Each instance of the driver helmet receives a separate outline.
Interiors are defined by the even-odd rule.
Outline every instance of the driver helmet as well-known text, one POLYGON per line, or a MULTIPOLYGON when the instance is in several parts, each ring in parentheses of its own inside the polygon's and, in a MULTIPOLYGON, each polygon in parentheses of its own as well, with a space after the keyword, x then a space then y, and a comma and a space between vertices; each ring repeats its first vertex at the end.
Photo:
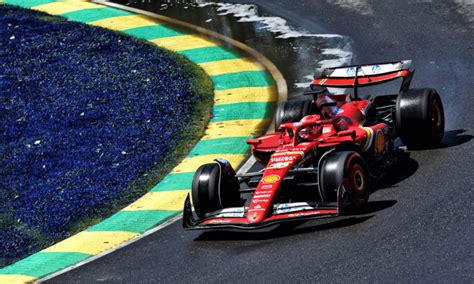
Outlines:
POLYGON ((322 96, 319 96, 317 100, 316 99, 316 103, 322 115, 325 119, 330 119, 334 117, 337 113, 338 109, 336 105, 336 101, 330 97, 326 95, 322 96))

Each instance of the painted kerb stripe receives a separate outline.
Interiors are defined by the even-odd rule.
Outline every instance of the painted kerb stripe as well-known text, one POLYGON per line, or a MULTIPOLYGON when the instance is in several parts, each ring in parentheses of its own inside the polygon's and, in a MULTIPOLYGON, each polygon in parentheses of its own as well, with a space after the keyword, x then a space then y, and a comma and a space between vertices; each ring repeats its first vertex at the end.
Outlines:
POLYGON ((156 25, 152 26, 147 26, 134 28, 123 30, 123 32, 136 37, 141 38, 148 40, 152 40, 165 37, 170 37, 184 35, 184 33, 175 30, 168 27, 164 25, 156 25))
POLYGON ((197 64, 229 59, 234 59, 241 58, 241 56, 236 54, 221 46, 215 46, 211 47, 206 47, 189 50, 182 51, 178 52, 186 57, 193 62, 197 64))
POLYGON ((69 20, 86 23, 89 22, 101 20, 114 17, 132 15, 131 13, 111 8, 94 8, 88 9, 80 10, 63 14, 60 15, 69 19, 69 20))
POLYGON ((7 0, 2 2, 13 5, 17 5, 26 8, 28 8, 41 5, 46 4, 53 2, 55 2, 55 0, 7 0))
POLYGON ((113 29, 119 31, 125 31, 131 29, 136 29, 141 27, 158 25, 163 23, 156 20, 153 20, 141 15, 131 15, 129 16, 122 16, 110 18, 89 22, 88 24, 96 26, 100 26, 100 27, 113 29))
POLYGON ((22 260, 0 270, 0 282, 1 280, 1 274, 16 274, 34 277, 38 278, 43 277, 65 267, 69 266, 90 257, 91 255, 82 253, 68 252, 41 252, 32 255, 22 260))

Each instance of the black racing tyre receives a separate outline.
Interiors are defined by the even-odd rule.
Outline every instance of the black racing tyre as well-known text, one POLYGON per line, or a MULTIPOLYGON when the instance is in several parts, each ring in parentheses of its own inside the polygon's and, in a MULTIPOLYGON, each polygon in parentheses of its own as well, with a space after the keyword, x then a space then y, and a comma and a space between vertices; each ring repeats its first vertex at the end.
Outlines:
POLYGON ((239 186, 239 182, 235 176, 235 172, 228 162, 217 162, 201 165, 194 175, 192 185, 192 202, 196 213, 200 219, 203 219, 206 213, 209 213, 226 207, 239 206, 240 201, 239 186))
POLYGON ((348 197, 351 203, 359 207, 364 206, 368 201, 370 192, 369 189, 369 174, 364 160, 358 153, 351 151, 342 151, 340 152, 335 152, 324 158, 321 164, 320 171, 320 178, 319 183, 322 198, 324 202, 337 202, 337 190, 342 183, 348 192, 348 197))
POLYGON ((311 114, 314 108, 311 100, 293 100, 291 101, 287 101, 281 104, 278 108, 276 112, 275 125, 275 130, 278 131, 278 127, 283 123, 288 122, 296 122, 301 120, 305 116, 311 114))
POLYGON ((443 137, 445 124, 443 107, 441 99, 436 90, 427 88, 422 89, 411 89, 399 94, 397 101, 396 109, 395 124, 397 132, 404 144, 411 148, 423 148, 433 146, 439 143, 443 137))

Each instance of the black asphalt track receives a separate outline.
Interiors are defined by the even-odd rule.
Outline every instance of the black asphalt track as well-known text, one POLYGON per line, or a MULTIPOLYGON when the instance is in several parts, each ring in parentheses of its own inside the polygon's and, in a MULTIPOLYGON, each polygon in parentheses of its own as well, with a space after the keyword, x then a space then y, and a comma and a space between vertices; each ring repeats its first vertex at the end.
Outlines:
POLYGON ((473 154, 474 62, 474 22, 468 18, 474 8, 470 1, 428 1, 424 0, 370 1, 304 1, 260 0, 257 4, 271 14, 285 18, 294 25, 315 33, 325 32, 342 34, 353 38, 354 63, 412 59, 417 70, 412 87, 435 87, 441 95, 446 113, 446 133, 441 148, 411 152, 411 157, 381 183, 373 194, 367 210, 333 220, 307 222, 296 227, 282 227, 270 232, 250 233, 220 232, 205 233, 183 231, 180 221, 135 243, 72 271, 49 281, 55 283, 89 283, 94 281, 140 283, 163 282, 167 283, 244 282, 368 282, 399 283, 413 282, 472 283, 474 268, 472 228, 473 224, 473 154))

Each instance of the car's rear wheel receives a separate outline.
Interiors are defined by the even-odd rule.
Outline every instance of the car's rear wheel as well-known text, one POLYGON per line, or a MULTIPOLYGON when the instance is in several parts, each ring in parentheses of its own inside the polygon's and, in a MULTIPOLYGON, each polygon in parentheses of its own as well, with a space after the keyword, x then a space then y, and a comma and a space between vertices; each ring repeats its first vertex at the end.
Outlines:
POLYGON ((287 122, 295 122, 300 121, 303 117, 307 115, 312 114, 314 107, 311 100, 293 100, 291 101, 287 101, 281 104, 278 108, 276 113, 275 124, 275 130, 277 130, 280 125, 287 122))
POLYGON ((364 206, 368 201, 370 192, 369 191, 369 177, 367 168, 363 158, 358 153, 351 151, 343 151, 339 152, 335 152, 324 158, 321 164, 320 171, 320 180, 319 185, 322 198, 324 202, 338 202, 337 197, 337 192, 340 186, 343 185, 346 191, 346 196, 340 196, 341 199, 347 199, 353 204, 357 206, 364 206))
POLYGON ((411 89, 401 93, 398 97, 397 101, 395 121, 397 132, 404 144, 411 148, 423 148, 432 146, 438 144, 441 140, 444 134, 444 126, 445 126, 443 105, 439 94, 433 89, 426 88, 424 89, 411 89))
POLYGON ((204 219, 205 214, 227 207, 238 206, 240 202, 239 183, 235 175, 235 171, 227 161, 221 160, 216 160, 216 162, 203 165, 199 167, 194 176, 192 186, 192 200, 193 206, 197 215, 200 219, 204 219))

